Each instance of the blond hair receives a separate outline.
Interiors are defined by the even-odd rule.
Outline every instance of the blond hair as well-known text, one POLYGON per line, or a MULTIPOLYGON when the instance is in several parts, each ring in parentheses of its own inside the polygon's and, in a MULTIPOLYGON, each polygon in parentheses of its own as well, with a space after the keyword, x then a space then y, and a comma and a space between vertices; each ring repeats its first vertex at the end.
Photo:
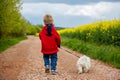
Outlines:
POLYGON ((44 20, 44 24, 53 24, 53 19, 51 15, 50 14, 46 14, 44 17, 43 22, 44 20))

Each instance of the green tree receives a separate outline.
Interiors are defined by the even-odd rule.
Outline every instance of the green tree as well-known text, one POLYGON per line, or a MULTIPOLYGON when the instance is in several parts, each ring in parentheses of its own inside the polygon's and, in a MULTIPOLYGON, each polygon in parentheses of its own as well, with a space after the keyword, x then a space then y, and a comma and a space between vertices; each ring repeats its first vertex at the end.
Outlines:
POLYGON ((26 31, 25 30, 27 29, 28 23, 26 19, 22 17, 22 16, 20 12, 21 6, 21 4, 20 0, 0 0, 0 38, 7 37, 18 37, 24 35, 26 31))

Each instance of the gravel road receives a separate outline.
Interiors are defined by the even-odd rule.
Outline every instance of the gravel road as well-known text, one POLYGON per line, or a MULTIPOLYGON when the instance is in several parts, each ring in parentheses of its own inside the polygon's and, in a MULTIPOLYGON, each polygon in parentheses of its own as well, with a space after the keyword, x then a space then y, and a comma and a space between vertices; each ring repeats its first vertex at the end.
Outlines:
POLYGON ((97 60, 95 60, 91 59, 92 65, 92 66, 89 72, 87 73, 79 74, 77 73, 76 62, 78 60, 78 56, 80 56, 83 54, 78 54, 77 52, 69 50, 69 49, 63 47, 60 49, 59 50, 58 55, 58 59, 57 70, 58 74, 57 75, 53 75, 44 73, 44 69, 43 62, 42 53, 41 55, 40 48, 41 46, 40 41, 38 37, 30 36, 28 36, 28 39, 20 42, 20 43, 17 44, 6 50, 0 54, 0 80, 120 80, 120 69, 117 69, 110 66, 104 63, 97 60))

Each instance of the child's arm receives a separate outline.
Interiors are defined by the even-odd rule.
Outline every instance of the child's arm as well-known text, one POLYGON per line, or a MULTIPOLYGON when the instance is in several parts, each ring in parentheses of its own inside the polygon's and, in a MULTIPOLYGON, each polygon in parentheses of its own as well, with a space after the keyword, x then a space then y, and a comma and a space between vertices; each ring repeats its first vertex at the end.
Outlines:
POLYGON ((58 47, 60 48, 61 41, 60 37, 58 33, 56 33, 55 38, 56 42, 58 47))

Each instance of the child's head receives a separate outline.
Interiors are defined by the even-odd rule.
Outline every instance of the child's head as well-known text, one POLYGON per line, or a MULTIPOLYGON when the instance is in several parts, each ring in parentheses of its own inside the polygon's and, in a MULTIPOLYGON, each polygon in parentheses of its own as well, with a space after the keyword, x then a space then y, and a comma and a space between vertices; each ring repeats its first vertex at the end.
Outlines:
POLYGON ((47 14, 45 15, 43 20, 45 25, 48 24, 53 24, 53 19, 51 15, 49 14, 47 14))

